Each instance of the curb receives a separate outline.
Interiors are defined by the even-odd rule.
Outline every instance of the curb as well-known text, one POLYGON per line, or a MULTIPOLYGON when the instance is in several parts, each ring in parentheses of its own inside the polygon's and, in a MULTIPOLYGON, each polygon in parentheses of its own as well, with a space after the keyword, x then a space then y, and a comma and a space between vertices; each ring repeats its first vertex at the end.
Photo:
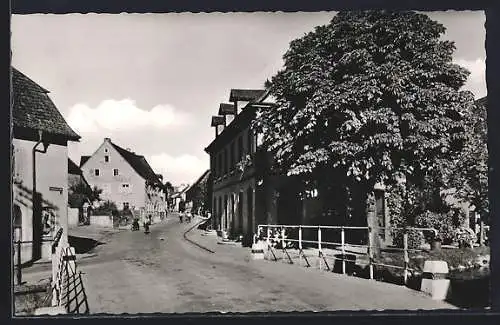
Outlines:
POLYGON ((185 240, 198 247, 204 250, 213 254, 216 252, 188 238, 187 235, 188 233, 200 225, 204 223, 209 219, 207 218, 208 219, 203 219, 199 222, 195 224, 195 225, 191 227, 186 231, 184 232, 183 236, 185 240))

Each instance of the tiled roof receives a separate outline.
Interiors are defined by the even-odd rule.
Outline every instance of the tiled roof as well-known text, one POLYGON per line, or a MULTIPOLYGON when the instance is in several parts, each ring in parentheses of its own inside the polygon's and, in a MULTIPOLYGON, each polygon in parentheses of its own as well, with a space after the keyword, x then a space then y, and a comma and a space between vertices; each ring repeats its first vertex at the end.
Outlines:
POLYGON ((89 156, 81 156, 80 163, 80 167, 84 165, 82 164, 86 164, 84 163, 91 157, 89 156))
POLYGON ((233 104, 221 103, 219 108, 218 115, 226 115, 233 114, 233 115, 237 113, 234 105, 233 104))
POLYGON ((74 175, 82 175, 82 172, 78 165, 75 164, 72 160, 68 158, 68 173, 74 175))
POLYGON ((231 88, 229 101, 233 102, 236 101, 253 101, 261 97, 265 92, 265 90, 242 89, 232 89, 231 88))
POLYGON ((13 124, 14 128, 19 128, 43 131, 53 135, 61 136, 68 140, 77 141, 80 137, 67 123, 48 95, 49 92, 20 72, 16 69, 12 68, 13 107, 12 114, 13 124))
POLYGON ((115 144, 110 141, 111 144, 130 165, 141 177, 150 182, 154 184, 158 184, 162 185, 162 184, 157 175, 152 169, 146 160, 144 156, 133 153, 115 144))

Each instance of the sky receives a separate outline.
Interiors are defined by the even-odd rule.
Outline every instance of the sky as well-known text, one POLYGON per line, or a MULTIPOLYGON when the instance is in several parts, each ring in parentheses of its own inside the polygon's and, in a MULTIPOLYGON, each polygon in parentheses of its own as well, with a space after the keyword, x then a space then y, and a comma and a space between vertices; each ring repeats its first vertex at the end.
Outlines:
MULTIPOLYGON (((210 118, 217 113, 220 102, 228 102, 230 88, 245 88, 258 89, 282 67, 282 57, 292 40, 300 37, 312 30, 315 26, 327 24, 336 13, 332 12, 300 13, 259 13, 88 14, 53 15, 49 14, 13 15, 11 31, 12 65, 49 91, 50 96, 69 124, 82 138, 79 142, 69 143, 69 157, 78 164, 82 155, 91 155, 107 136, 115 143, 145 156, 154 170, 175 185, 194 182, 209 166, 209 156, 203 150, 214 139, 214 130, 210 126, 210 118)), ((448 29, 443 38, 456 42, 454 61, 469 70, 471 74, 464 88, 471 90, 478 99, 486 95, 485 67, 485 16, 483 11, 450 11, 427 13, 431 18, 440 22, 448 29)))

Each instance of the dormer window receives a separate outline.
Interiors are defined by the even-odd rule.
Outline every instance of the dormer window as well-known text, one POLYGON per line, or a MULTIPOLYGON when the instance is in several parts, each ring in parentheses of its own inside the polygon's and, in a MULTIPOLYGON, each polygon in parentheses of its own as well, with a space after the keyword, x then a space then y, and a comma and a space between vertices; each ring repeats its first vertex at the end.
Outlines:
POLYGON ((109 162, 109 157, 110 156, 106 155, 104 157, 105 162, 109 162))

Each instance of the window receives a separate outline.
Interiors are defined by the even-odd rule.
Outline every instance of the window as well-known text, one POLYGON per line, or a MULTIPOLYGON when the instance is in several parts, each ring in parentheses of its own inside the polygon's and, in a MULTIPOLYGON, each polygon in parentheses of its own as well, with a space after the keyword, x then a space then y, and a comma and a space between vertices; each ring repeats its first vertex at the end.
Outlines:
POLYGON ((230 146, 230 168, 231 170, 234 169, 235 165, 235 145, 234 141, 233 141, 230 146))
POLYGON ((104 150, 105 153, 108 153, 108 149, 106 147, 104 150))
POLYGON ((242 159, 243 157, 243 137, 240 135, 238 139, 237 150, 237 159, 238 161, 242 159))
POLYGON ((113 169, 113 174, 114 176, 118 176, 119 174, 119 173, 118 169, 113 169))
POLYGON ((224 165, 223 169, 225 175, 228 171, 228 161, 227 148, 225 148, 223 152, 223 167, 224 165))
POLYGON ((218 158, 218 175, 219 177, 223 175, 223 157, 222 153, 223 152, 219 153, 218 158))
POLYGON ((119 192, 124 193, 130 193, 131 189, 131 188, 130 184, 126 183, 122 183, 119 189, 119 192))
POLYGON ((253 133, 251 129, 249 127, 248 131, 247 136, 248 134, 247 145, 247 152, 248 154, 252 154, 253 152, 253 133))
POLYGON ((100 176, 100 170, 99 169, 95 169, 94 171, 94 175, 96 176, 100 176))
POLYGON ((123 210, 125 211, 130 209, 129 204, 129 202, 123 202, 123 210))
POLYGON ((105 162, 109 162, 109 157, 110 156, 106 155, 104 157, 105 162))

